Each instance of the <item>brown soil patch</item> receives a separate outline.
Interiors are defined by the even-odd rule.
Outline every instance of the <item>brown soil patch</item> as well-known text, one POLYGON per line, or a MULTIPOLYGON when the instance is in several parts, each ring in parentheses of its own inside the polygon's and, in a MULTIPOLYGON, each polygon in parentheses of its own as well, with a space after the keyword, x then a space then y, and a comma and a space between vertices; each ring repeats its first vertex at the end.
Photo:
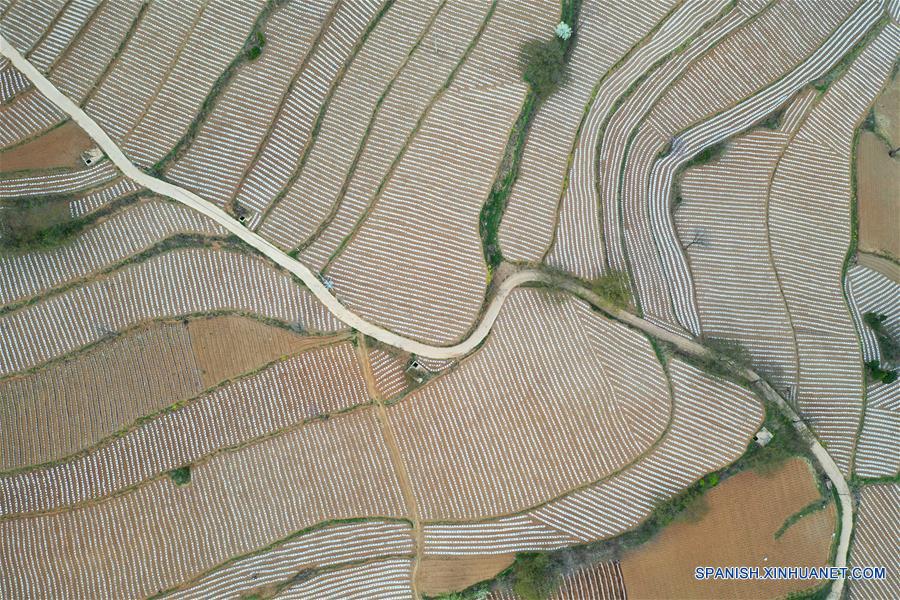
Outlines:
POLYGON ((0 172, 11 172, 15 171, 81 167, 84 166, 79 155, 96 144, 75 122, 70 120, 32 139, 0 152, 0 172))
POLYGON ((859 218, 859 247, 862 251, 886 254, 895 258, 900 257, 900 176, 900 155, 892 159, 889 155, 887 146, 871 132, 865 130, 860 136, 857 152, 857 191, 859 218))
POLYGON ((803 459, 792 459, 771 474, 763 475, 750 471, 732 477, 707 494, 709 511, 697 522, 677 522, 664 530, 652 541, 626 554, 621 564, 628 596, 632 600, 659 598, 757 599, 782 597, 790 593, 820 585, 814 581, 762 581, 694 580, 694 569, 698 566, 765 566, 823 566, 827 564, 834 530, 836 514, 833 501, 823 509, 805 516, 795 523, 778 539, 773 536, 786 519, 820 497, 811 468, 803 459))
POLYGON ((871 132, 865 130, 860 136, 857 152, 857 190, 859 221, 859 248, 863 251, 886 254, 895 258, 900 257, 900 176, 900 153, 892 159, 888 154, 888 147, 871 132))
POLYGON ((279 358, 290 355, 334 341, 343 336, 325 336, 315 337, 303 336, 273 325, 268 325, 254 319, 237 316, 223 316, 189 321, 188 327, 194 352, 204 388, 257 369, 279 358))
POLYGON ((418 573, 418 584, 420 592, 427 595, 434 595, 461 590, 481 581, 491 579, 512 564, 515 558, 515 554, 501 554, 495 555, 452 557, 443 557, 425 556, 420 562, 418 573))

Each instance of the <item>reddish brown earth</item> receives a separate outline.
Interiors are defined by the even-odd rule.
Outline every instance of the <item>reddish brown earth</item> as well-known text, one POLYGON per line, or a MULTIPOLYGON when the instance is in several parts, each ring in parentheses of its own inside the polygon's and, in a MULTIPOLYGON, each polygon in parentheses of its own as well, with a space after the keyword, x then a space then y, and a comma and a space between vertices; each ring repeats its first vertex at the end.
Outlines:
POLYGON ((80 157, 81 153, 95 145, 92 139, 73 121, 66 122, 34 138, 0 152, 0 172, 7 172, 61 168, 84 167, 80 157))

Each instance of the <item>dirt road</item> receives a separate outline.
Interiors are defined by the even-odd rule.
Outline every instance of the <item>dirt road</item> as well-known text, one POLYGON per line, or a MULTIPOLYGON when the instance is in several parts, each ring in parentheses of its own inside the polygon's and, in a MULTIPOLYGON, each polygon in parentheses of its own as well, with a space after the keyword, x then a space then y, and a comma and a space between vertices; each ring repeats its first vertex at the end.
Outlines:
MULTIPOLYGON (((254 232, 249 230, 216 205, 187 190, 149 175, 137 168, 100 126, 77 105, 64 95, 0 35, 0 51, 53 103, 82 127, 85 131, 125 175, 144 187, 182 203, 208 216, 273 261, 301 279, 313 294, 343 323, 379 341, 421 356, 438 359, 457 358, 474 350, 488 335, 508 295, 517 287, 530 282, 551 282, 551 278, 542 272, 527 270, 512 274, 503 281, 472 334, 456 345, 443 347, 429 345, 404 337, 366 321, 337 301, 312 271, 254 232)), ((781 396, 753 371, 745 370, 739 373, 751 380, 762 395, 777 405, 798 431, 810 439, 810 448, 838 492, 841 510, 841 526, 835 566, 846 566, 853 523, 853 505, 849 487, 840 470, 806 425, 781 396)), ((600 308, 614 318, 678 347, 681 351, 694 356, 705 356, 709 350, 693 340, 670 332, 627 312, 614 309, 590 291, 572 282, 554 279, 553 282, 600 308)), ((835 580, 829 598, 841 598, 844 580, 835 580)))

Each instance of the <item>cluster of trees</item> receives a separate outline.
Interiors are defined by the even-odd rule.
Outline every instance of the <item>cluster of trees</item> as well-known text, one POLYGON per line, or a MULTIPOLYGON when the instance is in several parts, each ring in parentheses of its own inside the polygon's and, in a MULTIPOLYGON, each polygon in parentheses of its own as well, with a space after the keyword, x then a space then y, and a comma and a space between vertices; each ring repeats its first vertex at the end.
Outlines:
POLYGON ((898 377, 898 370, 891 368, 900 363, 900 341, 894 338, 884 325, 887 316, 873 312, 868 312, 863 315, 864 322, 874 333, 878 344, 881 356, 881 361, 869 361, 865 363, 867 374, 874 380, 887 384, 896 381, 898 377))
MULTIPOLYGON (((573 31, 572 26, 563 19, 554 29, 554 37, 548 40, 533 40, 525 44, 522 49, 523 78, 540 101, 545 99, 558 89, 565 83, 567 75, 566 64, 568 54, 571 48, 573 31)), ((566 6, 563 12, 564 17, 568 14, 573 22, 577 15, 578 6, 566 6)))

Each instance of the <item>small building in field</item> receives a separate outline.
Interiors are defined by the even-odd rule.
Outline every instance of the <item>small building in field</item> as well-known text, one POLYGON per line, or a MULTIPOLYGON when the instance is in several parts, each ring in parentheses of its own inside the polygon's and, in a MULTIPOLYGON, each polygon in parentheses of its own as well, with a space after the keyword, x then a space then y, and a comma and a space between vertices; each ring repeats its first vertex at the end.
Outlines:
POLYGON ((91 166, 100 160, 103 156, 103 152, 97 147, 93 147, 81 153, 80 157, 83 162, 86 166, 91 166))
POLYGON ((758 446, 764 447, 773 439, 773 435, 766 427, 762 427, 756 434, 753 439, 760 445, 758 446))

